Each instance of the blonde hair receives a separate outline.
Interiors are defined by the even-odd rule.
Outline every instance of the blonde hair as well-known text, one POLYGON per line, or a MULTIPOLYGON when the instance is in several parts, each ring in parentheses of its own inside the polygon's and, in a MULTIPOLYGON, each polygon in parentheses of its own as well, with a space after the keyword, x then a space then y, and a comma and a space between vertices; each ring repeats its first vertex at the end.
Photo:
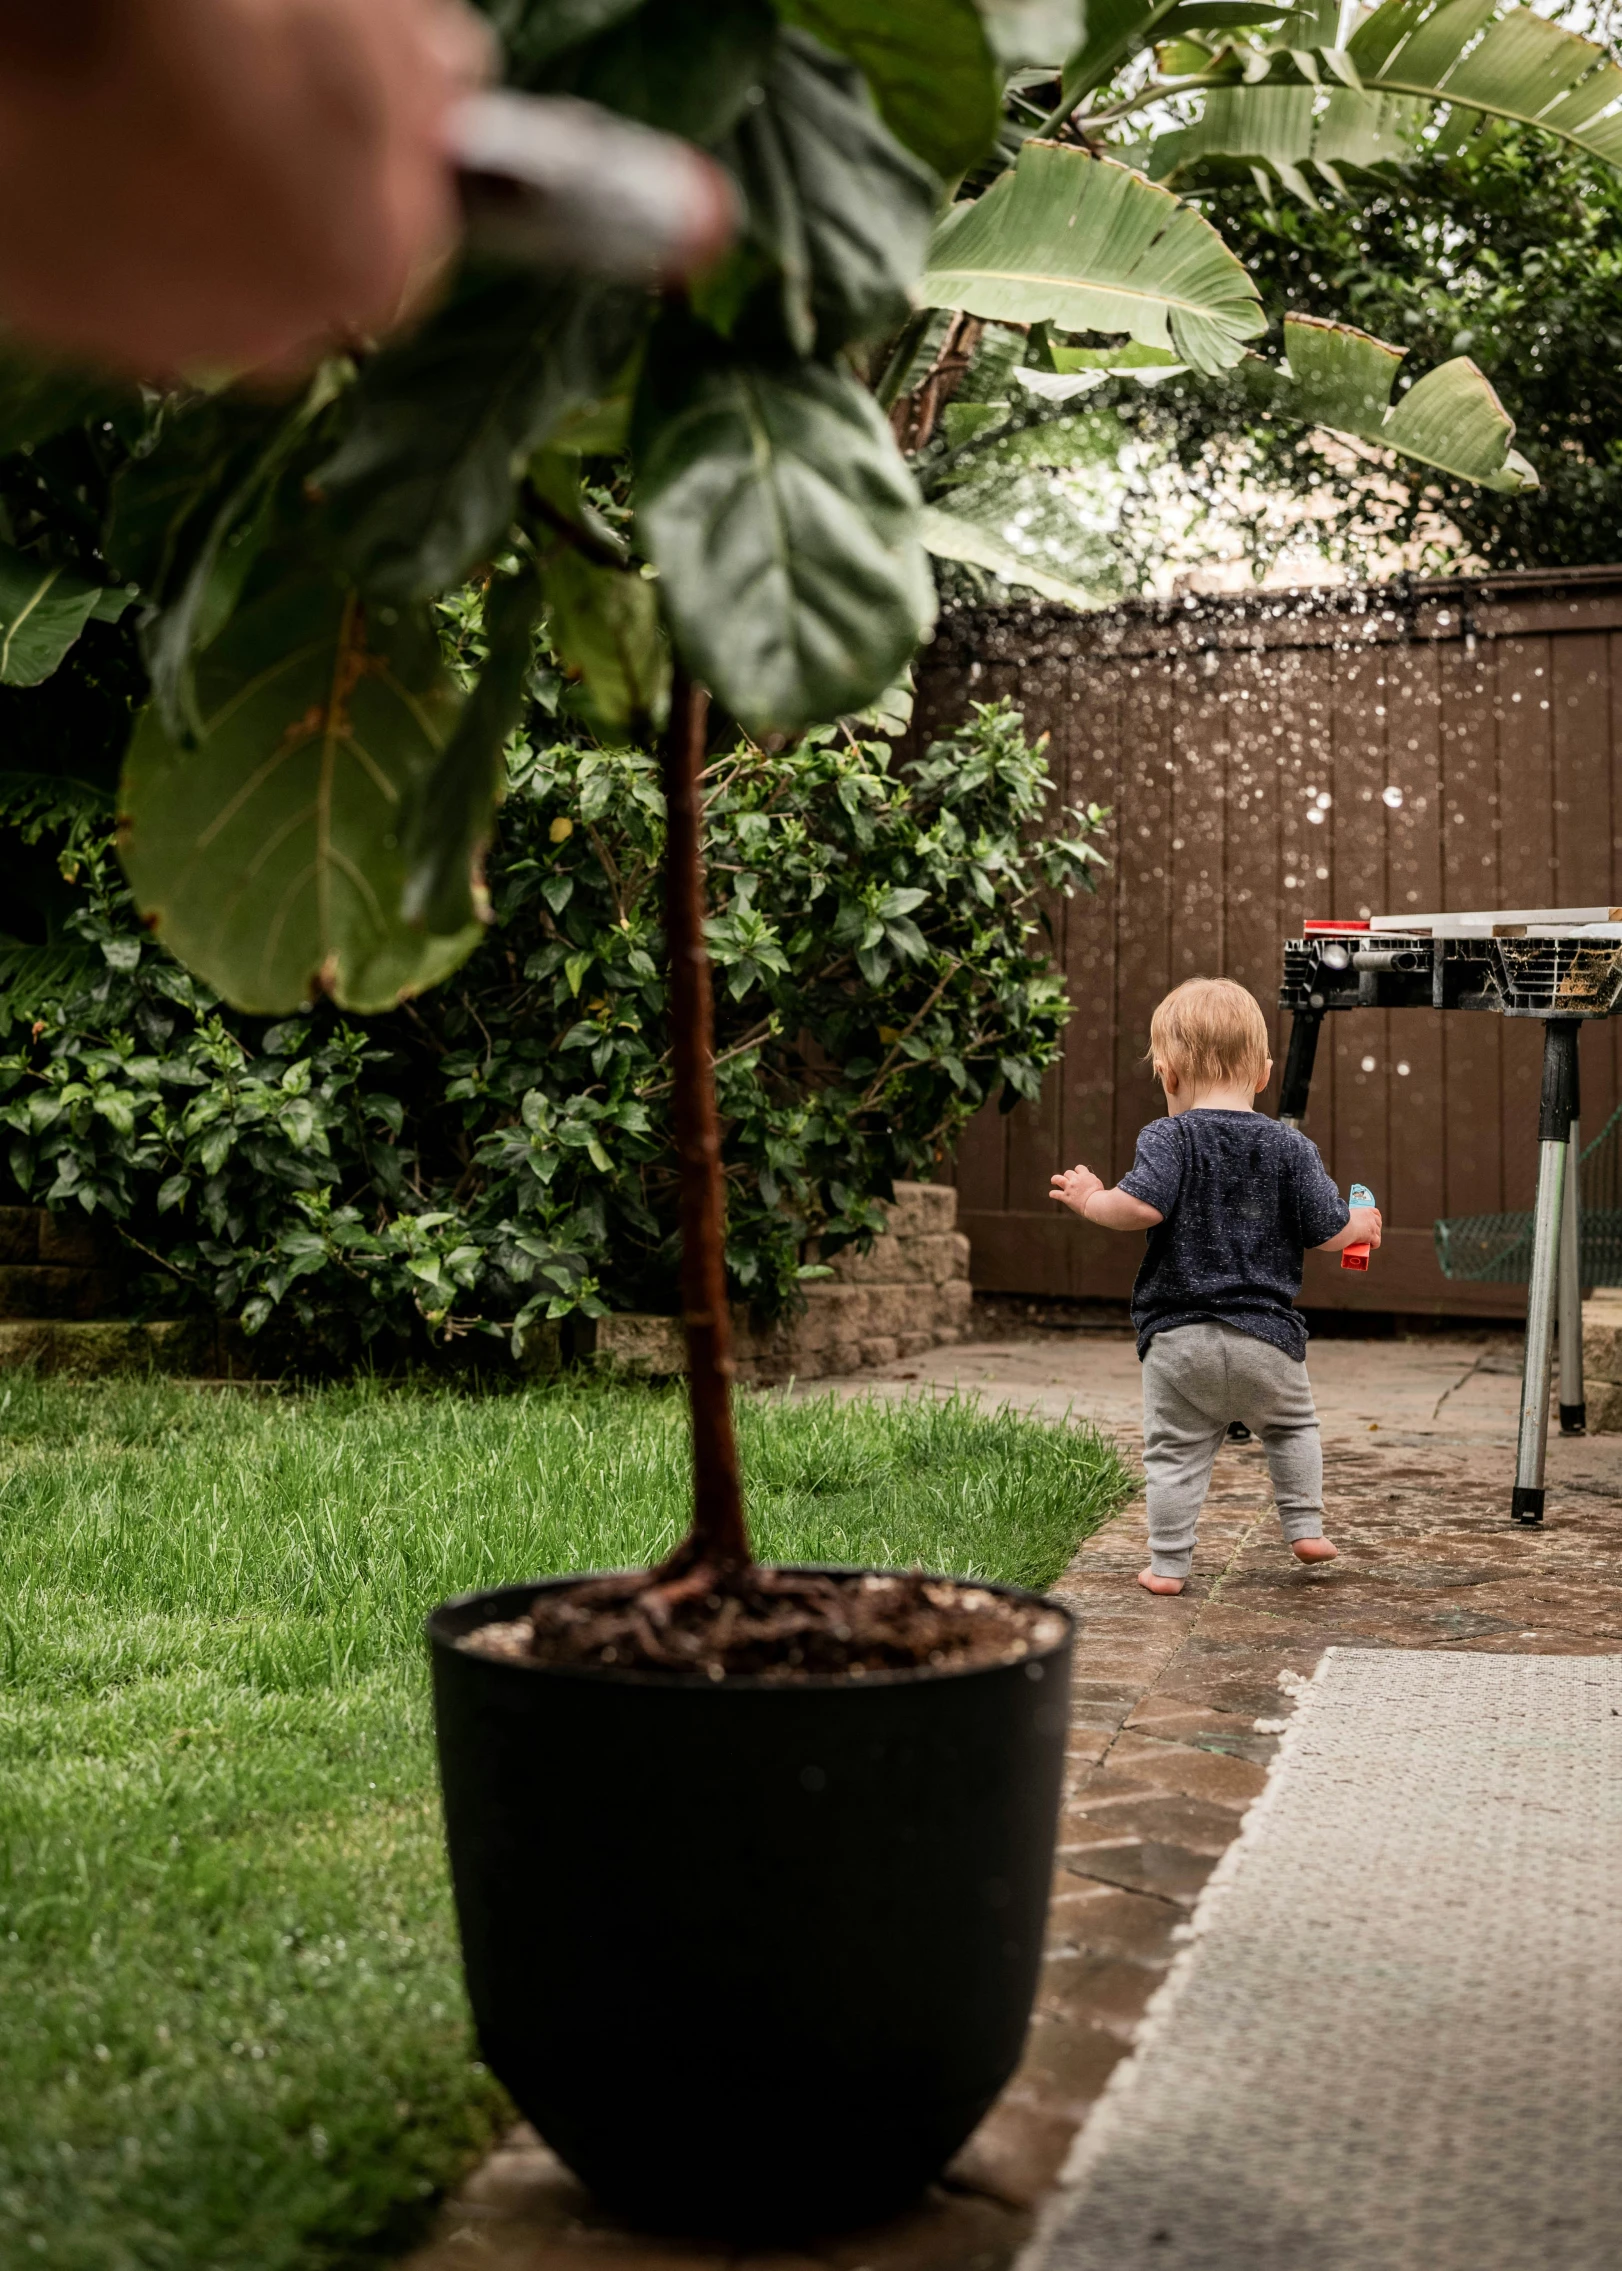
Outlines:
POLYGON ((1154 1010, 1150 1028, 1150 1061, 1196 1087, 1260 1082, 1271 1053, 1269 1034, 1259 1003, 1246 989, 1227 979, 1194 978, 1175 988, 1154 1010))

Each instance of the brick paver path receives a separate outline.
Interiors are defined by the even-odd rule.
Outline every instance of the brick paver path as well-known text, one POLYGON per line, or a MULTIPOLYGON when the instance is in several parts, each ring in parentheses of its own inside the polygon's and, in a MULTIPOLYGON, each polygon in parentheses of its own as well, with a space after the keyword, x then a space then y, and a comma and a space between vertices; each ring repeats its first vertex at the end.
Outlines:
MULTIPOLYGON (((1028 2239, 1073 2140, 1172 1956, 1178 1929, 1260 1785, 1300 1679, 1329 1644, 1610 1654, 1622 1648, 1622 1437, 1552 1445, 1547 1528, 1515 1531, 1506 1519, 1516 1389, 1512 1356, 1489 1342, 1325 1343, 1311 1358, 1327 1440, 1329 1525, 1343 1558, 1310 1571, 1281 1547, 1258 1445, 1223 1450, 1202 1525, 1194 1580, 1181 1598, 1152 1599, 1133 1582, 1146 1554, 1141 1503, 1128 1508, 1086 1545, 1058 1588, 1080 1616, 1069 1791, 1063 1816, 1047 1966, 1024 2062, 1011 2086, 941 2184, 910 2214, 880 2228, 768 2257, 635 2235, 601 2214, 534 2137, 519 2130, 470 2182, 410 2271, 642 2271, 718 2271, 722 2264, 778 2271, 815 2263, 834 2271, 1003 2271, 1028 2239)), ((1135 1449, 1131 1346, 1076 1336, 1026 1346, 945 1352, 902 1368, 885 1393, 937 1392, 955 1383, 1057 1416, 1068 1407, 1097 1416, 1135 1449)))

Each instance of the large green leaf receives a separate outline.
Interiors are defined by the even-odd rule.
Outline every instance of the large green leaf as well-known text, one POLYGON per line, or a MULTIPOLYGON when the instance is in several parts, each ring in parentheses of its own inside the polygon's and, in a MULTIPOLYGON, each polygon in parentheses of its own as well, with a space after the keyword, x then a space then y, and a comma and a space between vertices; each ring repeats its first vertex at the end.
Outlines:
POLYGON ((798 354, 819 346, 825 354, 899 324, 907 314, 911 287, 923 262, 937 203, 936 183, 900 145, 873 110, 859 72, 801 34, 784 34, 756 103, 745 116, 726 151, 744 189, 752 241, 770 256, 782 276, 784 324, 798 354))
POLYGON ((152 686, 170 732, 188 739, 198 727, 190 670, 192 654, 222 629, 268 535, 275 484, 340 384, 334 369, 319 371, 302 396, 282 405, 229 393, 171 409, 149 453, 125 466, 114 485, 105 543, 109 557, 140 585, 149 608, 142 642, 152 686))
POLYGON ((468 275, 452 300, 413 337, 373 358, 360 378, 348 433, 317 476, 340 559, 370 594, 393 600, 418 598, 451 587, 499 544, 513 516, 519 468, 560 421, 606 391, 628 358, 646 321, 646 295, 626 288, 503 273, 468 275))
POLYGON ((860 68, 888 125, 901 142, 946 178, 961 176, 985 156, 995 139, 1001 113, 1001 86, 985 28, 973 0, 781 0, 784 15, 860 68))
POLYGON ((133 591, 98 585, 60 566, 49 565, 8 545, 0 545, 0 685, 35 686, 53 674, 90 619, 116 620, 134 600, 133 591))
POLYGON ((1208 222, 1169 192, 1118 163, 1050 143, 1026 143, 1015 166, 978 199, 955 206, 937 230, 920 293, 926 303, 1011 322, 1051 321, 1063 330, 1126 333, 1148 346, 1171 347, 1197 368, 1211 373, 1234 366, 1244 353, 1244 341, 1266 328, 1255 288, 1243 266, 1208 222))
POLYGON ((546 563, 546 597, 549 635, 559 663, 579 687, 579 705, 596 732, 609 740, 635 730, 643 734, 662 725, 668 707, 669 657, 661 635, 656 587, 633 569, 614 568, 591 560, 565 542, 546 563))
POLYGON ((1451 107, 1443 147, 1473 130, 1483 117, 1537 127, 1622 169, 1622 71, 1602 48, 1523 6, 1499 7, 1489 0, 1385 0, 1354 34, 1343 57, 1331 51, 1323 59, 1350 83, 1323 90, 1317 61, 1302 48, 1249 62, 1250 84, 1218 87, 1206 96, 1202 116, 1154 143, 1153 172, 1163 179, 1209 158, 1238 158, 1273 169, 1298 195, 1309 195, 1301 169, 1310 163, 1335 183, 1340 165, 1371 166, 1411 155, 1439 104, 1451 107))
POLYGON ((1425 374, 1393 407, 1389 398, 1403 352, 1349 326, 1314 318, 1288 317, 1283 328, 1290 375, 1278 392, 1276 407, 1287 415, 1354 435, 1466 481, 1500 492, 1519 493, 1538 487, 1536 470, 1511 446, 1515 428, 1485 376, 1468 358, 1457 357, 1425 374))
POLYGON ((643 545, 658 568, 664 609, 686 662, 749 729, 792 731, 857 710, 892 683, 933 620, 933 587, 919 537, 918 495, 873 397, 842 371, 811 364, 776 368, 697 362, 679 349, 661 355, 658 340, 649 359, 650 385, 639 408, 637 514, 643 545))
POLYGON ((560 450, 539 452, 530 469, 530 493, 537 513, 555 534, 542 563, 548 634, 557 659, 573 682, 573 704, 604 738, 648 737, 664 726, 668 710, 670 655, 662 632, 656 584, 631 564, 627 545, 581 491, 577 464, 560 450))
POLYGON ((415 610, 368 611, 350 588, 323 573, 297 570, 236 615, 196 665, 202 732, 191 750, 171 739, 155 706, 143 713, 129 751, 121 793, 121 852, 139 907, 166 945, 236 1007, 260 1014, 285 1014, 323 990, 353 1010, 378 1011, 436 982, 460 961, 479 935, 475 925, 450 938, 424 935, 402 917, 402 822, 415 786, 433 767, 454 724, 456 704, 430 620, 415 610))
POLYGON ((443 751, 411 793, 404 827, 405 873, 400 905, 407 921, 440 938, 457 938, 488 917, 480 860, 493 830, 496 803, 505 780, 504 746, 520 720, 531 671, 533 634, 542 603, 542 586, 532 562, 493 580, 486 595, 483 618, 487 658, 443 751))
POLYGON ((924 509, 922 531, 925 548, 936 557, 986 569, 1007 584, 1028 588, 1042 597, 1081 609, 1096 607, 1100 603, 1083 587, 1047 573, 1018 552, 1007 541, 978 522, 933 506, 924 509))
POLYGON ((647 124, 702 144, 714 143, 730 131, 744 111, 767 68, 779 28, 769 0, 646 0, 646 4, 587 44, 562 57, 536 81, 553 90, 575 94, 647 124))

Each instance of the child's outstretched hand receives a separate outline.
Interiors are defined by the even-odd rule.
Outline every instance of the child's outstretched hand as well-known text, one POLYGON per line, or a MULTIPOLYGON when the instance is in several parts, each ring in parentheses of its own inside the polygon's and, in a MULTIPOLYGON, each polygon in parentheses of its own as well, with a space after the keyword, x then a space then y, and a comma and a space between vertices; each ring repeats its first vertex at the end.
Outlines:
POLYGON ((1349 1244, 1367 1243, 1373 1250, 1381 1246, 1383 1222, 1379 1207, 1351 1207, 1348 1224, 1349 1244))
POLYGON ((1083 1215, 1088 1199, 1105 1187, 1102 1178, 1083 1165, 1078 1165, 1070 1170, 1052 1175, 1049 1198, 1079 1215, 1083 1215))

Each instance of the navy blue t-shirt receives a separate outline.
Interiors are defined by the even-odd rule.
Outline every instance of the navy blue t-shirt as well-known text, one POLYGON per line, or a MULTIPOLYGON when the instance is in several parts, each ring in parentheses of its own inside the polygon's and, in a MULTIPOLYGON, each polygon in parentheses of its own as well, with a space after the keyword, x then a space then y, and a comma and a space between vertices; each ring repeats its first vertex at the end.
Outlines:
POLYGON ((1223 1323, 1277 1346, 1298 1361, 1305 1359, 1307 1329, 1292 1305, 1301 1285, 1304 1249, 1321 1245, 1346 1226, 1350 1210, 1324 1169, 1316 1146, 1300 1132, 1254 1112, 1198 1108, 1150 1123, 1140 1134, 1133 1166, 1118 1187, 1161 1212, 1164 1221, 1151 1229, 1130 1305, 1141 1359, 1156 1332, 1203 1320, 1223 1323))

